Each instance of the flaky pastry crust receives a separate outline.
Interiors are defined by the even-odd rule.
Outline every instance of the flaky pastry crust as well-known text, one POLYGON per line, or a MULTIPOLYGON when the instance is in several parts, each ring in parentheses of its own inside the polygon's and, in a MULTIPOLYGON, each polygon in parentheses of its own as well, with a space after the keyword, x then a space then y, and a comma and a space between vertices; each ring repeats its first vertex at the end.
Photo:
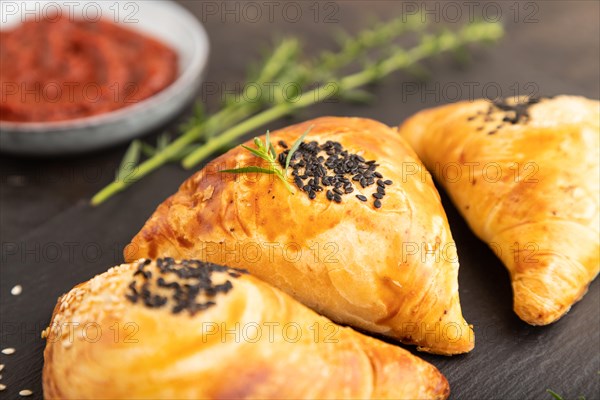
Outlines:
POLYGON ((514 294, 514 309, 521 319, 533 325, 545 325, 560 319, 585 293, 590 283, 599 272, 599 180, 600 102, 573 96, 560 96, 550 99, 509 99, 495 105, 485 100, 452 104, 420 112, 400 126, 400 133, 412 146, 425 164, 444 187, 474 232, 492 247, 510 272, 514 294))
POLYGON ((182 184, 178 192, 162 203, 125 250, 126 261, 144 257, 171 256, 177 258, 196 258, 246 269, 256 276, 277 287, 313 309, 336 321, 419 346, 420 350, 442 354, 456 354, 470 351, 474 345, 473 331, 463 318, 459 301, 457 276, 459 267, 455 246, 439 196, 428 174, 415 154, 395 130, 373 120, 358 118, 324 117, 272 132, 271 137, 277 153, 284 151, 283 141, 289 146, 312 126, 306 142, 338 142, 346 149, 378 164, 377 171, 393 183, 385 188, 386 194, 380 209, 374 206, 373 198, 377 185, 365 188, 355 184, 355 191, 339 203, 328 200, 323 191, 312 200, 296 187, 293 196, 274 175, 241 175, 218 173, 219 170, 253 165, 270 166, 239 146, 217 158, 182 184), (354 196, 363 193, 369 200, 364 202, 354 196), (406 176, 405 170, 417 171, 417 175, 406 176))
POLYGON ((172 295, 175 282, 183 289, 192 281, 161 271, 156 264, 141 260, 135 263, 120 265, 78 286, 59 299, 50 326, 45 332, 47 343, 44 354, 43 385, 45 398, 50 399, 301 399, 349 398, 364 399, 446 399, 449 393, 448 382, 436 368, 405 350, 336 325, 269 285, 247 274, 232 270, 214 271, 202 288, 222 288, 204 299, 214 304, 192 313, 189 300, 181 311, 173 312, 178 303, 172 295), (136 282, 139 297, 132 296, 132 282, 136 282), (140 268, 148 279, 143 279, 140 268))

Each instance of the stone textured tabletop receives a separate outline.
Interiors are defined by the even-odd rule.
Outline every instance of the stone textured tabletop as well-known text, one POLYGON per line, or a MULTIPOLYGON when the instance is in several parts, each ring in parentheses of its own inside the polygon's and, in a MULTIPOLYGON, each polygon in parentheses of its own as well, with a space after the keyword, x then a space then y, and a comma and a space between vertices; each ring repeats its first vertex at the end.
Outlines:
MULTIPOLYGON (((14 355, 0 354, 0 363, 5 365, 0 383, 7 386, 0 398, 17 398, 19 390, 32 389, 34 398, 41 398, 42 341, 39 333, 48 323, 56 298, 73 286, 122 261, 121 250, 153 211, 191 172, 169 164, 98 208, 86 204, 93 194, 114 178, 114 172, 126 148, 122 146, 100 152, 61 159, 17 158, 3 153, 0 159, 0 208, 2 255, 0 274, 1 321, 0 348, 15 347, 14 355), (22 285, 22 293, 16 297, 9 293, 16 284, 22 285)), ((424 86, 411 81, 411 77, 400 72, 374 88, 375 101, 367 106, 334 103, 314 106, 289 119, 279 120, 267 127, 271 129, 321 115, 344 115, 370 117, 395 126, 417 110, 443 103, 474 97, 515 94, 576 94, 598 99, 600 88, 600 3, 594 1, 448 2, 426 2, 431 18, 452 19, 456 14, 446 3, 457 3, 465 14, 471 6, 475 17, 490 17, 500 11, 508 34, 494 47, 474 50, 472 64, 461 67, 445 56, 427 63, 431 78, 424 86)), ((473 235, 446 196, 441 193, 460 256, 460 294, 465 318, 476 327, 476 348, 469 354, 450 358, 420 354, 435 365, 449 378, 454 399, 552 399, 545 389, 550 388, 570 400, 584 395, 588 400, 600 397, 600 284, 596 279, 585 298, 557 323, 546 327, 527 326, 512 311, 512 297, 508 273, 490 250, 473 235)), ((191 1, 182 3, 204 23, 211 39, 211 56, 206 81, 231 88, 244 79, 246 68, 274 38, 290 33, 304 39, 307 53, 335 44, 331 33, 340 28, 355 32, 375 17, 386 19, 409 11, 423 2, 397 1, 283 2, 269 13, 269 2, 257 2, 262 14, 259 18, 241 2, 228 3, 191 1), (299 18, 293 11, 302 10, 299 18)), ((205 83, 202 94, 213 108, 219 96, 209 94, 205 83)), ((170 124, 176 127, 189 111, 170 124)), ((149 137, 165 130, 161 127, 149 137)))

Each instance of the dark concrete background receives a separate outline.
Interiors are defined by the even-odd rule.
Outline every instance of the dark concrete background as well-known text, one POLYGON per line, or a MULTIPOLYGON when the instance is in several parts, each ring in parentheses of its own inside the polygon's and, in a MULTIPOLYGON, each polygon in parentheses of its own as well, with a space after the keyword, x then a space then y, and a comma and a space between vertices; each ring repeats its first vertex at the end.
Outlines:
MULTIPOLYGON (((71 287, 121 261, 121 250, 159 203, 176 190, 179 184, 192 173, 174 165, 168 165, 96 209, 86 204, 90 197, 111 180, 126 147, 122 146, 75 157, 47 159, 16 157, 4 154, 0 157, 0 238, 3 246, 0 273, 1 324, 0 347, 15 347, 17 352, 10 356, 0 355, 0 364, 5 364, 0 382, 8 386, 0 398, 15 398, 20 389, 33 389, 35 398, 41 396, 42 341, 38 335, 48 322, 56 298, 71 287), (23 285, 23 294, 16 297, 8 293, 15 284, 23 285), (12 254, 15 245, 19 254, 12 254)), ((476 347, 471 354, 449 358, 420 354, 440 368, 450 381, 453 399, 552 399, 545 389, 550 388, 569 399, 584 395, 588 399, 600 398, 600 288, 596 280, 581 303, 557 323, 547 327, 530 327, 513 315, 509 276, 490 250, 475 238, 450 202, 442 195, 461 260, 460 281, 461 301, 466 319, 475 325, 476 347)), ((395 74, 373 88, 376 98, 368 107, 338 103, 315 106, 293 117, 268 124, 270 129, 322 115, 348 115, 370 117, 394 126, 419 109, 442 103, 485 95, 500 87, 501 95, 535 92, 548 95, 564 93, 600 98, 600 3, 593 1, 508 2, 474 2, 474 16, 493 17, 499 5, 507 34, 500 44, 490 48, 473 50, 472 63, 464 68, 446 56, 427 62, 431 78, 425 86, 417 86, 406 73, 395 74)), ((298 2, 284 15, 283 4, 274 10, 272 23, 268 19, 266 5, 259 21, 252 23, 242 11, 243 3, 232 3, 185 1, 184 5, 203 21, 211 39, 211 57, 206 76, 207 81, 232 85, 243 80, 247 66, 276 38, 290 33, 304 39, 306 53, 313 54, 323 47, 334 48, 333 31, 342 28, 353 33, 375 18, 388 19, 422 4, 433 12, 427 16, 447 22, 455 16, 445 2, 356 1, 334 2, 298 2), (292 11, 299 7, 303 14, 295 23, 292 11), (226 8, 234 10, 232 14, 219 14, 226 8), (333 12, 332 21, 325 23, 325 17, 333 12), (320 11, 315 23, 315 6, 320 11)), ((467 16, 467 2, 457 2, 463 13, 467 16)), ((208 97, 208 104, 214 108, 219 97, 208 97)), ((175 127, 189 110, 168 126, 175 127)), ((150 138, 169 127, 161 127, 150 138)))

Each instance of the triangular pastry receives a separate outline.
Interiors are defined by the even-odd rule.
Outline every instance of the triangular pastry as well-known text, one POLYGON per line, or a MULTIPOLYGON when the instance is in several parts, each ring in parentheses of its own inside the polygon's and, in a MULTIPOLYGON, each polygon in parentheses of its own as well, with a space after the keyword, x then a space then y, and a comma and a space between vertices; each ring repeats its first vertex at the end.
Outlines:
POLYGON ((400 126, 400 134, 409 142, 425 164, 443 186, 474 232, 494 250, 510 272, 514 294, 514 309, 521 319, 533 325, 545 325, 557 320, 585 294, 590 283, 599 272, 599 166, 600 102, 572 96, 559 96, 552 98, 516 98, 491 102, 484 100, 457 103, 420 112, 400 126))
POLYGON ((47 343, 44 355, 43 386, 45 399, 330 399, 446 399, 449 393, 448 382, 436 368, 401 348, 367 337, 348 328, 338 326, 307 308, 280 291, 240 270, 189 260, 160 259, 156 261, 144 260, 115 267, 78 286, 58 300, 50 326, 45 332, 47 343))
MULTIPOLYGON (((459 301, 457 274, 459 266, 455 246, 440 199, 431 178, 409 146, 389 127, 369 119, 324 117, 282 129, 270 135, 278 161, 275 167, 239 146, 215 160, 182 184, 178 192, 162 203, 124 252, 127 261, 145 257, 170 256, 177 258, 195 258, 245 269, 335 321, 416 345, 422 350, 442 354, 456 354, 470 351, 474 344, 473 331, 463 318, 459 301), (303 143, 293 154, 286 178, 295 193, 291 193, 276 175, 260 174, 231 174, 218 171, 251 166, 284 168, 286 159, 295 141, 308 131, 303 143), (405 176, 403 168, 418 171, 418 175, 405 176)), ((253 149, 256 145, 251 141, 245 144, 253 149)))

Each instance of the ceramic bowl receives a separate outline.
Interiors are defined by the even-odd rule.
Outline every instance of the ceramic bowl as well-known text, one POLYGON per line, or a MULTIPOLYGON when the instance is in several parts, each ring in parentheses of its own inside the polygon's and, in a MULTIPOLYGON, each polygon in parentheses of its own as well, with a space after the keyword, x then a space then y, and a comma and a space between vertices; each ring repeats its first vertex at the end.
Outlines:
MULTIPOLYGON (((115 21, 163 42, 177 52, 179 64, 178 77, 171 85, 151 97, 121 109, 98 115, 71 120, 52 122, 14 122, 0 121, 0 148, 1 152, 36 155, 53 155, 78 153, 103 148, 130 140, 141 135, 166 122, 180 111, 191 99, 197 93, 209 55, 209 42, 205 30, 196 18, 183 7, 171 1, 153 1, 120 2, 106 1, 88 2, 84 1, 72 2, 78 5, 71 9, 76 17, 81 12, 102 12, 102 17, 115 18, 115 10, 119 6, 119 19, 115 21), (87 3, 95 3, 86 9, 87 3)), ((8 8, 3 11, 0 29, 9 29, 19 24, 26 9, 18 10, 24 2, 10 2, 16 4, 16 8, 8 8)), ((36 7, 43 13, 61 1, 35 1, 36 7)))

